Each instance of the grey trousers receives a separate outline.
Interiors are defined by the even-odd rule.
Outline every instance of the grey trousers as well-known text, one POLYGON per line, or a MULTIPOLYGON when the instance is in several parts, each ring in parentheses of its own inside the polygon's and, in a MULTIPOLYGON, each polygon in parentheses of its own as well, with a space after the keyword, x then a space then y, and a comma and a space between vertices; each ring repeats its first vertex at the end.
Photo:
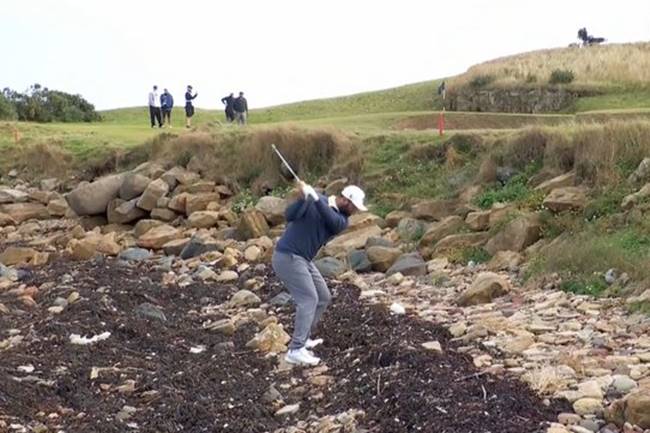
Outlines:
POLYGON ((292 350, 302 348, 317 325, 323 313, 331 300, 331 294, 322 276, 314 264, 301 256, 275 251, 272 260, 272 265, 276 274, 286 287, 294 300, 296 307, 296 314, 292 339, 288 349, 292 350))

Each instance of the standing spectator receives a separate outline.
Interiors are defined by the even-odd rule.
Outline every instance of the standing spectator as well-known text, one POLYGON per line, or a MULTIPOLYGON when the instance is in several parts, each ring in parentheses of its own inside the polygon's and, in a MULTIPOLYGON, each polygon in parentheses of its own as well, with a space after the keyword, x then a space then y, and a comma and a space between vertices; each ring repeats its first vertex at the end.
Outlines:
POLYGON ((239 92, 239 96, 234 99, 233 107, 235 116, 235 118, 240 125, 245 125, 247 122, 247 115, 248 111, 247 102, 243 92, 239 92))
POLYGON ((227 122, 231 123, 235 120, 234 110, 233 106, 235 98, 233 93, 229 93, 231 94, 227 96, 222 98, 221 101, 225 106, 225 113, 227 122))
POLYGON ((198 96, 198 92, 192 95, 192 86, 188 84, 187 89, 185 96, 185 102, 186 124, 186 128, 191 128, 191 119, 194 114, 194 107, 192 101, 198 96))
POLYGON ((161 104, 163 123, 164 124, 166 123, 170 129, 172 127, 171 120, 171 114, 174 102, 172 95, 167 91, 169 90, 165 88, 163 93, 160 98, 161 104))
POLYGON ((155 126, 155 121, 159 122, 158 123, 159 127, 162 127, 161 110, 160 98, 159 97, 156 84, 154 85, 152 90, 149 94, 148 102, 149 106, 150 114, 151 127, 154 128, 155 126))

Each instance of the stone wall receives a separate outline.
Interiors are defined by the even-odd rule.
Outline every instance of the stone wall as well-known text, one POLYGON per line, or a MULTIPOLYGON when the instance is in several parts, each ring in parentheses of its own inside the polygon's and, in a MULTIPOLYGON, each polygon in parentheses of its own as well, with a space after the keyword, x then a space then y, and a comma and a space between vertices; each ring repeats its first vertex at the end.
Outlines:
POLYGON ((450 95, 447 109, 454 111, 493 112, 522 113, 546 113, 557 112, 569 108, 580 95, 576 92, 567 90, 563 88, 540 88, 520 89, 487 89, 483 90, 463 89, 450 95))

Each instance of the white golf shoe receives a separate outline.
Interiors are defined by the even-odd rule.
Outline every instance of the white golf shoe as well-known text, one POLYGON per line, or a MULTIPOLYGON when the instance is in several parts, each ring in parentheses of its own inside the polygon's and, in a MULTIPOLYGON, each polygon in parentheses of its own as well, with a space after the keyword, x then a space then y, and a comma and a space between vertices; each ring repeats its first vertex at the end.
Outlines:
POLYGON ((321 338, 317 339, 313 339, 315 340, 309 339, 308 338, 304 346, 308 349, 312 349, 323 343, 324 340, 321 338))
POLYGON ((288 363, 302 365, 315 366, 320 362, 320 358, 316 357, 307 350, 306 347, 301 347, 303 348, 293 350, 289 350, 285 358, 288 363))

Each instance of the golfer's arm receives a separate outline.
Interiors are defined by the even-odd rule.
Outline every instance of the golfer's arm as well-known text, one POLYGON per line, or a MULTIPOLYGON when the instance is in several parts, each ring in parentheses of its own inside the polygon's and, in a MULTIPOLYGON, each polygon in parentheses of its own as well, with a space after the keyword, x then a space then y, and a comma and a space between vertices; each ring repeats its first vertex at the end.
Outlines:
POLYGON ((300 199, 295 202, 289 206, 287 208, 285 212, 285 218, 287 222, 290 222, 297 219, 301 218, 305 213, 310 203, 305 199, 300 199))
POLYGON ((316 208, 321 215, 326 225, 331 231, 335 233, 339 233, 344 230, 347 226, 347 222, 345 218, 338 213, 331 209, 328 204, 326 204, 324 200, 315 201, 316 208))

